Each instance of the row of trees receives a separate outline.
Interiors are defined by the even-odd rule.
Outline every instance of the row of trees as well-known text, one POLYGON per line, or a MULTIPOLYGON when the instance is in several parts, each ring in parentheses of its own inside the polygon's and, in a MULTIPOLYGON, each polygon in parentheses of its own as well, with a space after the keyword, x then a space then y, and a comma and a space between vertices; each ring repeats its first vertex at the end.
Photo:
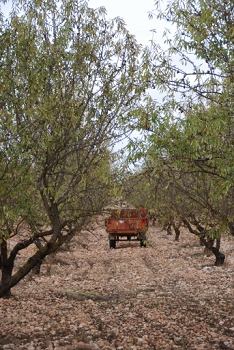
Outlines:
POLYGON ((0 77, 1 82, 0 165, 0 215, 1 219, 0 234, 2 280, 0 287, 0 296, 10 296, 12 287, 16 284, 49 254, 54 252, 75 234, 79 232, 92 217, 100 213, 112 194, 113 183, 116 175, 112 165, 115 157, 112 151, 114 145, 130 132, 125 123, 139 103, 141 95, 147 85, 148 68, 147 55, 143 55, 135 39, 126 29, 121 19, 107 20, 104 7, 96 10, 88 7, 87 2, 82 0, 67 0, 62 2, 54 0, 15 1, 8 19, 1 17, 0 24, 1 28, 0 47, 1 66, 0 77), (36 244, 33 254, 17 271, 13 269, 15 261, 20 251, 36 244))
MULTIPOLYGON (((148 110, 153 109, 155 113, 145 114, 145 122, 141 122, 138 128, 142 130, 143 138, 143 143, 129 145, 134 159, 141 159, 142 165, 141 176, 146 173, 149 180, 143 179, 145 189, 148 193, 145 204, 152 208, 163 220, 173 223, 176 230, 178 223, 182 223, 194 234, 198 235, 206 246, 209 246, 209 241, 219 237, 226 232, 233 234, 234 176, 233 167, 234 145, 233 141, 234 129, 233 119, 234 103, 234 33, 233 29, 234 21, 234 6, 228 1, 221 2, 216 0, 211 3, 205 0, 194 0, 178 1, 169 2, 167 7, 162 9, 158 6, 157 17, 170 24, 175 31, 174 37, 170 37, 170 33, 167 29, 164 34, 167 50, 161 49, 157 43, 153 43, 151 55, 152 68, 155 84, 165 96, 162 104, 155 107, 155 101, 148 110)), ((213 252, 216 256, 216 265, 223 264, 224 257, 217 248, 213 247, 213 252)))

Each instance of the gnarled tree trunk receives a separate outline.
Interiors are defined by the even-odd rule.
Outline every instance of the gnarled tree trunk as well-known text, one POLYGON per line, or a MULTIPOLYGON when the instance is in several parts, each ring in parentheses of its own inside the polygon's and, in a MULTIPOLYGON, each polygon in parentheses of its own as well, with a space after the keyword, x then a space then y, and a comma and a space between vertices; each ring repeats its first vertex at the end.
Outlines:
POLYGON ((216 258, 215 265, 216 266, 222 266, 225 260, 225 255, 220 252, 219 249, 215 248, 217 247, 212 247, 211 249, 216 258))
POLYGON ((14 259, 10 257, 8 259, 7 242, 7 241, 3 239, 3 240, 1 243, 1 261, 2 279, 1 277, 2 286, 4 286, 6 287, 6 291, 4 294, 4 298, 8 298, 11 297, 11 292, 10 288, 7 287, 10 286, 11 276, 12 278, 12 273, 14 265, 14 259))
MULTIPOLYGON (((201 243, 206 247, 204 248, 210 251, 214 254, 216 258, 215 262, 215 266, 222 266, 225 260, 225 255, 219 251, 220 247, 220 238, 217 238, 216 243, 216 247, 213 247, 214 240, 208 239, 205 238, 207 233, 204 228, 203 231, 201 225, 195 225, 198 227, 198 231, 193 229, 189 222, 186 218, 183 218, 183 221, 186 226, 189 230, 190 232, 198 236, 200 240, 200 244, 201 243)), ((196 222, 193 222, 193 224, 196 224, 196 222)))

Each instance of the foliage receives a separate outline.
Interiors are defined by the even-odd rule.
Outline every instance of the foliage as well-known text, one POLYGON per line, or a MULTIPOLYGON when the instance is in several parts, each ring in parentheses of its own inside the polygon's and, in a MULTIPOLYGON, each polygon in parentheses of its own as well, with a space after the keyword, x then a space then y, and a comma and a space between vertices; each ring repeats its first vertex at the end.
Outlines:
POLYGON ((120 19, 106 20, 104 8, 94 9, 89 8, 86 1, 68 0, 61 2, 53 0, 27 1, 15 1, 8 19, 1 18, 1 69, 0 73, 1 83, 1 126, 0 131, 1 153, 1 170, 0 178, 2 182, 0 197, 1 211, 1 240, 2 286, 0 286, 0 297, 9 292, 10 288, 20 281, 31 269, 47 255, 57 250, 64 242, 81 229, 88 218, 100 212, 110 194, 112 184, 111 163, 113 158, 112 147, 128 133, 127 123, 137 106, 148 83, 147 54, 141 59, 140 47, 129 33, 120 19), (19 251, 35 243, 41 239, 40 249, 12 276, 14 261, 19 251), (17 243, 11 252, 7 254, 7 240, 17 235, 17 243), (25 234, 25 229, 30 228, 30 234, 25 234))
MULTIPOLYGON (((168 89, 184 100, 185 104, 181 107, 186 110, 193 104, 194 99, 199 99, 204 98, 211 101, 216 101, 221 94, 233 91, 233 42, 234 38, 233 33, 233 5, 228 1, 222 1, 216 0, 211 3, 205 0, 191 0, 181 1, 176 0, 167 3, 166 8, 160 8, 158 0, 155 2, 158 7, 157 18, 166 21, 168 28, 163 33, 168 50, 162 49, 155 42, 154 46, 155 60, 155 78, 160 84, 161 90, 168 89), (175 31, 174 37, 170 36, 170 30, 175 31)), ((228 100, 226 102, 228 106, 228 100)))
POLYGON ((164 39, 164 46, 160 47, 157 41, 152 43, 151 52, 152 72, 157 90, 163 94, 162 104, 158 103, 150 120, 148 128, 142 128, 143 142, 138 144, 137 148, 130 144, 133 159, 142 159, 142 170, 148 169, 151 177, 157 185, 158 192, 155 202, 155 207, 163 212, 163 216, 174 216, 196 226, 202 227, 207 236, 220 237, 233 222, 233 187, 234 183, 233 172, 233 76, 234 63, 233 5, 229 2, 198 0, 189 0, 183 1, 175 0, 168 2, 165 7, 159 0, 155 2, 157 10, 153 12, 152 16, 156 15, 158 20, 164 21, 166 28, 163 35, 164 39))

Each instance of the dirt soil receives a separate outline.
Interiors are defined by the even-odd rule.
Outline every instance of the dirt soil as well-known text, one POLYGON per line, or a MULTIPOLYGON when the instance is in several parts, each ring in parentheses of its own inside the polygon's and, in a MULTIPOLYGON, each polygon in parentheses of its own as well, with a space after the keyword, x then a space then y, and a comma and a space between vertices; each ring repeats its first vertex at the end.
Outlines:
MULTIPOLYGON (((1 325, 0 330, 0 349, 55 350, 103 350, 182 349, 186 350, 195 349, 234 349, 234 239, 223 238, 221 250, 226 256, 226 263, 221 267, 214 267, 215 256, 205 257, 197 238, 183 230, 179 243, 159 227, 149 226, 149 246, 140 248, 140 242, 117 242, 117 249, 109 249, 108 237, 103 226, 96 228, 94 233, 85 231, 70 244, 70 249, 59 252, 54 259, 47 264, 43 264, 41 274, 37 276, 31 274, 12 289, 13 298, 0 300, 1 325), (51 275, 47 276, 49 267, 51 267, 51 275)), ((17 265, 23 260, 24 256, 20 256, 17 265)))

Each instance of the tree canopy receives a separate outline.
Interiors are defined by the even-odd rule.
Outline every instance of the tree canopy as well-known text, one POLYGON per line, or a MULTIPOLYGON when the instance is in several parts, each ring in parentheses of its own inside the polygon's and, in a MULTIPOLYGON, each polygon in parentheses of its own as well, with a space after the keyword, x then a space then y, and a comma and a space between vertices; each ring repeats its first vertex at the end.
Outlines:
POLYGON ((113 157, 112 147, 128 133, 127 121, 131 119, 147 86, 148 69, 147 54, 143 54, 135 39, 126 29, 121 19, 107 20, 104 8, 90 9, 86 1, 68 0, 62 2, 53 0, 27 1, 15 1, 8 18, 1 17, 1 35, 0 40, 1 62, 0 78, 1 82, 1 124, 0 129, 1 155, 1 178, 0 208, 2 224, 0 230, 1 248, 2 284, 0 288, 0 296, 4 295, 40 261, 47 255, 55 251, 76 232, 80 230, 89 217, 100 212, 109 198, 113 177, 111 173, 111 164, 113 157), (14 261, 19 251, 38 241, 41 240, 40 249, 17 271, 12 275, 14 261), (13 238, 18 238, 12 252, 7 252, 7 241, 13 238))
MULTIPOLYGON (((155 201, 155 206, 158 210, 162 209, 162 202, 168 203, 167 208, 167 215, 171 214, 184 219, 184 223, 192 223, 199 228, 203 227, 203 232, 213 237, 218 237, 228 229, 233 227, 233 155, 233 101, 234 37, 233 27, 234 9, 233 4, 227 1, 222 2, 218 1, 194 0, 182 1, 174 0, 164 4, 159 1, 155 1, 156 9, 151 15, 164 23, 166 27, 163 36, 165 40, 164 46, 160 47, 157 41, 157 32, 151 47, 151 57, 153 80, 156 87, 162 95, 162 102, 151 101, 147 109, 151 111, 142 118, 148 122, 138 123, 143 135, 143 142, 136 145, 129 145, 134 154, 133 159, 142 159, 142 172, 147 172, 155 182, 159 191, 155 201)), ((202 231, 193 229, 199 236, 202 231)), ((187 226, 192 230, 192 225, 187 226)))

